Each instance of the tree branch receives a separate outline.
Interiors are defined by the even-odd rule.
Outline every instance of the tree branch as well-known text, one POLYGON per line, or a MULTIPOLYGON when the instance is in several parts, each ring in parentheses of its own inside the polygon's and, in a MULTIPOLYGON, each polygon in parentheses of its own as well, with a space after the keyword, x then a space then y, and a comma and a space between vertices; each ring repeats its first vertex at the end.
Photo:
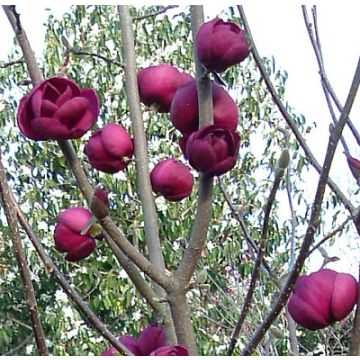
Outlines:
MULTIPOLYGON (((253 260, 256 260, 255 254, 258 254, 258 248, 255 242, 251 236, 246 225, 243 213, 236 209, 223 185, 222 181, 219 176, 218 181, 220 189, 224 196, 224 197, 232 212, 238 221, 244 235, 248 247, 251 252, 253 260)), ((264 258, 262 258, 262 265, 273 281, 277 284, 277 279, 276 275, 272 271, 270 266, 264 258)))
POLYGON ((9 228, 10 237, 12 241, 13 247, 24 291, 25 302, 29 311, 33 331, 38 351, 40 355, 49 355, 42 326, 38 309, 30 272, 25 252, 22 245, 22 242, 18 226, 16 209, 13 205, 9 186, 7 182, 5 170, 2 161, 2 156, 0 150, 0 195, 3 205, 9 228))
MULTIPOLYGON (((175 274, 175 279, 176 277, 185 288, 187 286, 195 270, 197 262, 200 256, 205 243, 212 214, 212 194, 213 180, 200 175, 197 210, 190 239, 189 244, 175 274)), ((212 100, 211 84, 208 75, 197 58, 194 51, 196 68, 197 90, 198 94, 199 114, 200 123, 199 127, 213 123, 212 100)), ((191 7, 191 22, 194 41, 198 29, 204 21, 203 6, 195 5, 191 7)))
POLYGON ((76 56, 88 56, 98 58, 108 63, 115 65, 119 67, 124 68, 124 67, 123 63, 117 61, 100 54, 94 53, 96 52, 87 51, 73 47, 63 41, 64 46, 66 47, 66 51, 68 54, 72 54, 76 56))
POLYGON ((344 109, 337 124, 330 135, 325 158, 317 188, 313 204, 309 222, 305 237, 293 269, 289 275, 279 295, 278 299, 274 304, 262 323, 258 328, 248 344, 243 351, 241 355, 250 355, 260 342, 265 334, 284 306, 285 306, 305 261, 315 233, 320 223, 320 212, 331 165, 335 152, 338 143, 350 112, 360 83, 360 59, 359 59, 351 86, 344 109))
POLYGON ((154 281, 158 284, 165 289, 171 285, 170 277, 160 270, 156 265, 152 263, 137 250, 125 237, 112 221, 109 216, 102 219, 98 219, 103 228, 108 234, 112 238, 122 251, 129 258, 146 274, 154 281))
MULTIPOLYGON (((200 175, 199 191, 197 209, 189 243, 186 249, 183 257, 173 277, 173 286, 168 292, 172 314, 179 343, 187 347, 189 350, 190 355, 197 355, 197 346, 186 296, 186 290, 193 274, 205 243, 211 218, 212 206, 212 188, 213 180, 200 175)), ((194 51, 195 59, 199 112, 200 126, 213 123, 211 84, 207 74, 201 65, 194 51)), ((203 7, 199 5, 190 6, 192 31, 194 40, 198 29, 204 21, 203 7)))
POLYGON ((330 239, 339 232, 343 230, 348 222, 352 219, 350 216, 345 220, 345 221, 332 231, 329 233, 321 240, 309 250, 307 257, 308 257, 316 250, 321 246, 328 240, 330 239))
POLYGON ((29 74, 34 85, 38 84, 41 80, 42 77, 34 55, 27 38, 27 36, 20 22, 20 15, 17 13, 14 5, 2 5, 3 9, 13 29, 19 44, 23 53, 24 57, 28 70, 29 74))
POLYGON ((245 320, 247 314, 251 306, 257 280, 259 274, 264 252, 265 250, 267 240, 268 228, 270 217, 271 210, 275 199, 276 193, 278 189, 285 170, 281 168, 276 170, 274 182, 272 187, 270 193, 265 209, 264 214, 264 218, 260 241, 258 249, 258 252, 251 276, 251 280, 249 288, 245 298, 243 306, 237 323, 232 333, 227 351, 226 356, 231 356, 234 349, 243 324, 245 320))
MULTIPOLYGON (((135 152, 137 175, 138 191, 142 206, 144 223, 144 228, 149 257, 150 261, 154 264, 164 273, 165 271, 165 264, 161 248, 155 203, 150 181, 149 168, 149 163, 147 151, 147 141, 145 133, 138 89, 136 62, 132 24, 132 19, 127 5, 118 5, 118 11, 120 19, 122 44, 125 67, 125 84, 127 92, 127 98, 134 137, 135 152)), ((176 342, 176 338, 174 326, 171 317, 170 309, 168 304, 162 304, 165 321, 165 329, 167 336, 169 342, 176 342)), ((166 296, 166 292, 160 286, 155 286, 155 291, 160 298, 166 296)))
MULTIPOLYGON (((314 167, 316 171, 320 174, 322 173, 322 168, 314 156, 298 129, 293 119, 286 109, 278 95, 264 67, 260 56, 255 45, 243 8, 238 5, 238 10, 243 24, 248 38, 251 44, 251 51, 258 68, 273 99, 283 117, 295 136, 299 144, 303 150, 309 163, 314 167)), ((329 177, 327 181, 329 186, 350 213, 354 217, 355 210, 351 203, 332 179, 329 177)))

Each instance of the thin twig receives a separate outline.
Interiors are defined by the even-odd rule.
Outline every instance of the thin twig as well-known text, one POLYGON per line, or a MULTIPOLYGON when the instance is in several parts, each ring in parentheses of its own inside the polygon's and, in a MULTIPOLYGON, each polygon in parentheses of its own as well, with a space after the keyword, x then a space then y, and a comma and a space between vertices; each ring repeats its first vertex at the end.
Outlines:
POLYGON ((258 248, 258 252, 257 256, 252 272, 250 285, 244 301, 244 305, 243 306, 238 320, 234 329, 233 330, 227 351, 226 356, 231 356, 234 349, 243 324, 245 320, 247 314, 250 309, 257 280, 259 274, 263 256, 265 249, 267 240, 268 228, 270 217, 271 210, 273 206, 275 199, 276 193, 279 187, 282 178, 284 174, 284 169, 280 169, 276 171, 273 185, 271 189, 269 197, 265 207, 264 215, 264 219, 262 228, 260 242, 258 248))
POLYGON ((170 286, 170 277, 160 270, 157 266, 152 263, 145 257, 126 239, 124 235, 117 227, 110 218, 109 216, 99 220, 99 222, 103 228, 115 242, 126 256, 132 260, 138 267, 154 281, 165 289, 170 286))
MULTIPOLYGON (((124 4, 118 7, 118 12, 120 19, 122 47, 125 66, 125 83, 127 94, 127 99, 134 138, 136 165, 137 184, 143 212, 144 228, 145 236, 150 262, 156 265, 161 272, 165 273, 165 263, 160 242, 158 221, 153 193, 150 180, 149 167, 149 161, 147 151, 147 142, 141 110, 137 79, 136 59, 132 26, 132 22, 129 7, 124 4)), ((176 337, 174 325, 171 316, 170 308, 168 304, 162 304, 164 322, 164 328, 169 342, 176 342, 176 337)), ((155 284, 155 291, 159 298, 165 297, 166 293, 163 288, 155 284)))
MULTIPOLYGON (((293 268, 295 261, 296 256, 295 251, 296 232, 297 222, 292 198, 291 193, 292 195, 292 186, 290 180, 290 163, 286 176, 286 188, 291 218, 291 224, 290 247, 290 251, 289 272, 293 268)), ((289 313, 287 309, 285 311, 285 315, 287 322, 287 327, 289 332, 289 336, 290 346, 292 353, 297 356, 299 355, 299 345, 298 340, 296 334, 296 324, 289 313)))
POLYGON ((345 221, 332 231, 328 234, 321 240, 315 245, 310 249, 307 256, 309 257, 312 253, 325 243, 326 241, 330 239, 345 228, 346 224, 353 219, 349 216, 345 221))
POLYGON ((8 320, 22 326, 23 327, 31 331, 34 330, 31 328, 33 327, 29 325, 20 320, 17 319, 9 315, 7 315, 6 318, 8 320))
POLYGON ((250 355, 258 345, 269 328, 287 302, 293 287, 297 279, 307 257, 309 249, 313 241, 314 235, 320 223, 320 214, 324 195, 332 162, 336 149, 338 143, 352 107, 360 82, 360 59, 359 59, 348 96, 345 105, 344 110, 341 114, 338 123, 334 128, 330 136, 325 158, 313 203, 310 219, 302 245, 293 269, 289 275, 281 291, 277 300, 274 304, 262 323, 258 328, 248 344, 243 351, 241 355, 250 355))
POLYGON ((142 20, 146 18, 153 17, 155 17, 166 12, 171 9, 177 8, 180 6, 178 5, 169 5, 167 6, 166 6, 162 9, 158 11, 151 13, 139 16, 136 16, 132 18, 132 21, 137 21, 142 20))
MULTIPOLYGON (((336 106, 341 114, 343 112, 343 108, 329 80, 325 71, 321 50, 317 19, 316 7, 313 7, 312 13, 314 22, 315 34, 315 39, 314 37, 311 25, 307 15, 306 6, 302 4, 302 8, 304 19, 313 48, 315 53, 319 68, 319 73, 323 84, 333 100, 336 106)), ((360 134, 356 129, 353 123, 349 117, 347 124, 349 127, 358 144, 360 145, 360 134)))
MULTIPOLYGON (((315 29, 313 31, 313 27, 309 20, 307 13, 306 6, 302 4, 302 9, 304 21, 306 26, 307 30, 315 55, 318 64, 321 81, 322 86, 327 103, 334 125, 337 123, 337 119, 333 110, 329 94, 329 91, 325 83, 327 79, 324 67, 322 52, 320 44, 320 41, 318 29, 316 17, 316 11, 312 10, 313 16, 315 29)), ((349 149, 347 145, 346 141, 343 135, 342 135, 340 140, 344 149, 346 156, 349 156, 349 149)), ((348 125, 350 126, 350 121, 348 121, 348 125)), ((353 135, 356 136, 356 133, 353 135)))
POLYGON ((83 50, 71 47, 70 47, 66 49, 67 53, 70 53, 77 56, 88 56, 98 58, 108 63, 113 64, 119 67, 124 68, 124 64, 120 62, 97 53, 83 50))
POLYGON ((16 209, 13 204, 11 195, 11 191, 7 182, 5 170, 2 161, 2 156, 0 150, 0 195, 3 205, 9 228, 10 237, 12 241, 13 247, 24 291, 25 302, 29 312, 33 331, 38 351, 40 355, 49 355, 41 322, 40 315, 38 311, 35 293, 32 282, 30 271, 19 230, 18 226, 17 213, 16 209))
MULTIPOLYGON (((283 117, 298 141, 306 156, 306 158, 320 175, 322 172, 322 168, 314 156, 291 116, 286 109, 275 89, 265 69, 252 37, 245 13, 242 7, 238 5, 238 10, 248 38, 251 44, 251 51, 255 61, 269 92, 283 117)), ((353 206, 334 181, 329 177, 327 181, 329 186, 338 197, 350 214, 354 216, 355 210, 353 206)))
POLYGON ((5 63, 0 63, 0 68, 4 68, 2 69, 15 65, 20 64, 24 64, 24 60, 23 59, 20 59, 12 61, 5 63))

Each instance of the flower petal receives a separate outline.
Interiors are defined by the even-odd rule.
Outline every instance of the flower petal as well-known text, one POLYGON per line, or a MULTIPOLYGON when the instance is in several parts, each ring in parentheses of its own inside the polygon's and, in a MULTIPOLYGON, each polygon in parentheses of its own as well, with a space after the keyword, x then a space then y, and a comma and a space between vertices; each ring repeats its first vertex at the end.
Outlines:
POLYGON ((138 340, 138 345, 143 356, 147 356, 154 350, 166 344, 166 336, 164 330, 160 327, 156 325, 150 325, 144 329, 141 333, 138 340))
POLYGON ((92 216, 91 212, 84 208, 76 207, 72 207, 74 208, 69 208, 61 212, 58 218, 57 222, 60 223, 64 224, 66 226, 74 232, 80 234, 84 226, 92 216))
POLYGON ((137 356, 141 356, 142 354, 139 348, 137 339, 135 339, 132 337, 127 335, 123 335, 119 337, 119 341, 134 355, 137 356))
POLYGON ((87 237, 85 241, 80 244, 76 247, 69 251, 65 258, 68 261, 77 261, 85 258, 89 256, 94 250, 96 246, 96 243, 94 239, 90 237, 87 237))
POLYGON ((73 127, 77 125, 86 112, 90 102, 86 99, 81 97, 75 97, 63 104, 54 115, 55 118, 59 119, 60 122, 68 127, 69 131, 73 127))
POLYGON ((189 158, 189 162, 194 169, 201 172, 205 172, 212 168, 217 162, 216 154, 214 152, 212 146, 208 142, 201 139, 197 139, 192 141, 189 140, 187 144, 187 154, 189 158))
POLYGON ((125 157, 131 157, 133 153, 133 143, 130 137, 126 131, 121 125, 115 124, 108 124, 101 129, 101 137, 103 144, 106 149, 112 156, 120 158, 125 157))
POLYGON ((57 119, 51 118, 41 117, 43 118, 36 118, 32 119, 31 125, 34 132, 41 134, 42 138, 47 139, 57 140, 68 139, 69 131, 67 127, 60 123, 57 119))
POLYGON ((63 93, 59 94, 59 96, 56 101, 55 104, 58 106, 56 107, 61 107, 64 103, 70 100, 73 96, 73 95, 70 85, 69 87, 67 84, 66 89, 63 93))

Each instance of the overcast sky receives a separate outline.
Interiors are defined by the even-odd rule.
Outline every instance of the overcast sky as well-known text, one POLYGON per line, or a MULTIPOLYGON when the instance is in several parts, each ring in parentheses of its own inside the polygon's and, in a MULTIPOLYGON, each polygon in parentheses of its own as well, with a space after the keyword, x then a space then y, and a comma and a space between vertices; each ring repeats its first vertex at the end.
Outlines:
MULTIPOLYGON (((304 24, 300 5, 292 2, 285 3, 273 2, 266 3, 255 2, 244 5, 253 36, 261 56, 274 56, 276 60, 276 65, 287 71, 289 76, 286 88, 286 98, 290 105, 295 108, 296 112, 304 114, 308 121, 317 123, 317 128, 308 135, 309 144, 316 154, 319 162, 322 163, 327 142, 330 117, 327 109, 319 79, 318 70, 315 59, 304 24)), ((342 5, 322 2, 318 6, 318 21, 327 74, 340 100, 344 104, 360 53, 360 23, 359 19, 360 7, 355 2, 342 5)), ((70 7, 63 2, 53 5, 44 5, 44 3, 31 2, 18 6, 22 21, 34 50, 37 55, 41 54, 44 40, 44 25, 48 14, 44 9, 48 7, 55 16, 59 16, 70 7)), ((0 32, 1 36, 0 61, 6 61, 8 52, 12 45, 13 40, 12 31, 4 14, 0 10, 0 32)), ((343 169, 332 174, 333 178, 346 188, 355 184, 347 170, 344 156, 340 150, 335 159, 335 168, 343 169), (344 179, 344 170, 347 174, 344 179)), ((356 99, 351 115, 352 121, 357 125, 360 121, 360 95, 356 99)), ((205 10, 207 15, 212 18, 221 10, 223 5, 206 5, 205 10)), ((333 268, 346 270, 349 266, 347 256, 354 256, 350 251, 333 268)), ((350 144, 350 150, 353 156, 360 158, 360 149, 351 139, 350 144)), ((332 256, 337 255, 338 249, 335 247, 328 252, 332 256)), ((355 262, 352 271, 355 275, 357 266, 355 262)), ((360 242, 356 239, 358 248, 360 242)), ((319 267, 317 263, 313 267, 319 267)))

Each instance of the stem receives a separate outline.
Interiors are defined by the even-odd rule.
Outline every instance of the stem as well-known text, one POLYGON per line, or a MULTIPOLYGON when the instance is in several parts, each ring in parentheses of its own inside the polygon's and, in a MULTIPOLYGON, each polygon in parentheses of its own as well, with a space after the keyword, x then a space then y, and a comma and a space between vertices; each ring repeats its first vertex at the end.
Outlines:
POLYGON ((194 356, 198 355, 197 348, 196 340, 194 334, 193 326, 191 320, 191 313, 188 304, 185 291, 181 288, 180 291, 175 291, 168 294, 168 298, 170 305, 172 316, 175 326, 178 343, 184 346, 188 349, 190 355, 194 356))
MULTIPOLYGON (((199 192, 197 210, 189 244, 174 276, 186 287, 195 270, 197 262, 200 256, 205 243, 209 226, 211 220, 212 206, 212 196, 213 180, 200 175, 199 192)), ((206 72, 197 58, 196 53, 194 53, 195 58, 199 111, 200 127, 209 124, 213 123, 211 83, 206 72)), ((194 42, 196 33, 198 29, 204 21, 203 7, 199 5, 193 5, 190 7, 191 13, 191 21, 194 42)))
MULTIPOLYGON (((289 169, 288 167, 286 178, 286 187, 289 205, 291 216, 291 226, 290 249, 290 253, 289 272, 293 268, 295 261, 296 256, 295 253, 296 228, 297 224, 296 216, 291 195, 291 190, 292 188, 290 180, 289 169)), ((286 307, 285 312, 285 316, 287 321, 287 325, 289 333, 289 337, 290 345, 291 350, 294 355, 299 356, 299 345, 298 340, 296 334, 296 328, 297 326, 286 307)))
POLYGON ((330 170, 335 151, 345 125, 354 101, 360 81, 360 59, 359 59, 351 86, 344 109, 337 124, 330 135, 328 145, 324 162, 312 208, 309 224, 298 256, 293 269, 289 275, 285 284, 279 295, 278 299, 274 304, 262 323, 258 328, 249 343, 243 351, 242 355, 250 355, 258 345, 269 328, 287 302, 293 287, 297 279, 305 261, 315 233, 320 223, 320 215, 321 207, 330 170))
MULTIPOLYGON (((149 172, 149 163, 147 151, 147 142, 143 122, 138 89, 137 78, 136 59, 132 26, 132 19, 127 5, 119 5, 118 10, 121 28, 121 36, 123 49, 125 78, 125 82, 127 93, 127 98, 134 135, 135 154, 136 162, 138 190, 143 212, 145 237, 148 249, 149 258, 152 263, 157 265, 158 269, 165 272, 165 265, 159 237, 159 231, 155 203, 152 191, 149 172)), ((165 331, 169 342, 176 342, 175 330, 171 318, 170 307, 166 304, 162 304, 166 325, 165 331)), ((160 287, 155 285, 155 291, 160 298, 165 297, 167 293, 160 287)))
POLYGON ((232 333, 227 352, 225 356, 231 356, 234 349, 243 324, 245 320, 247 314, 251 306, 256 283, 259 274, 264 252, 265 250, 267 239, 268 228, 270 217, 271 210, 274 202, 276 193, 279 187, 281 179, 284 173, 284 169, 276 170, 275 178, 267 203, 265 208, 263 225, 261 234, 261 238, 260 243, 258 248, 258 252, 255 264, 252 272, 250 285, 244 301, 244 304, 237 323, 232 333))
POLYGON ((88 205, 90 205, 93 194, 93 189, 76 154, 71 141, 66 140, 62 140, 57 142, 62 151, 69 167, 76 179, 78 185, 81 191, 85 198, 88 205))
POLYGON ((34 334, 37 347, 40 355, 49 355, 41 322, 36 300, 34 289, 32 284, 30 271, 22 244, 21 236, 19 232, 16 209, 13 204, 11 195, 11 191, 7 182, 5 170, 1 159, 2 157, 0 151, 0 196, 2 200, 11 238, 13 245, 13 249, 15 254, 20 275, 24 290, 25 302, 29 310, 32 325, 32 329, 34 334))
MULTIPOLYGON (((245 14, 242 7, 238 5, 238 10, 248 38, 251 44, 251 52, 267 87, 274 101, 283 117, 295 136, 299 144, 303 150, 309 163, 314 167, 316 171, 320 174, 322 173, 322 168, 314 156, 300 132, 291 116, 286 109, 278 95, 264 67, 260 56, 255 45, 245 14)), ((353 206, 333 180, 329 177, 327 180, 328 185, 337 196, 352 216, 354 216, 355 210, 353 206)))

